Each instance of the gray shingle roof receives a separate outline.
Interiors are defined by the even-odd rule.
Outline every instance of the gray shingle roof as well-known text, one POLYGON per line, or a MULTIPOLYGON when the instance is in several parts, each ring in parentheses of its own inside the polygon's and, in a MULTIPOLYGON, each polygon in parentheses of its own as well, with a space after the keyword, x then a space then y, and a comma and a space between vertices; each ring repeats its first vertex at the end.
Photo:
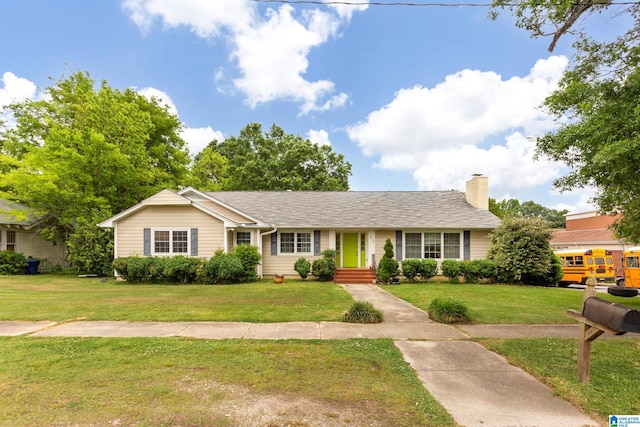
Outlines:
POLYGON ((269 224, 282 228, 369 228, 384 229, 435 228, 490 229, 499 225, 500 220, 489 211, 477 209, 467 203, 464 193, 456 191, 436 191, 422 192, 404 191, 400 192, 388 191, 370 191, 324 192, 302 191, 251 191, 247 192, 209 192, 208 195, 269 224))
POLYGON ((34 224, 37 220, 26 206, 13 202, 2 199, 0 199, 0 224, 11 225, 16 225, 26 227, 34 224), (18 219, 11 212, 21 213, 22 217, 18 219))

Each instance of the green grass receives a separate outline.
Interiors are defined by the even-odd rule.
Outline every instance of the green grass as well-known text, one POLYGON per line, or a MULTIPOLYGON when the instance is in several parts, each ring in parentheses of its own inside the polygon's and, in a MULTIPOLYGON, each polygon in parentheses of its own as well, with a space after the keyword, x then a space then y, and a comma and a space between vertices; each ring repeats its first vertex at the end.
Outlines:
POLYGON ((569 401, 605 424, 609 415, 631 415, 640 414, 640 400, 638 392, 640 381, 640 339, 636 338, 608 339, 602 338, 595 340, 592 344, 590 378, 589 385, 576 381, 577 367, 577 339, 541 338, 532 339, 484 339, 479 341, 486 347, 507 357, 510 363, 521 367, 551 387, 558 396, 569 401))
MULTIPOLYGON (((455 422, 426 391, 391 340, 380 340, 308 341, 287 340, 279 341, 165 339, 31 338, 0 338, 0 426, 92 425, 187 426, 234 426, 227 415, 234 405, 242 406, 249 398, 274 397, 281 401, 291 401, 301 396, 321 404, 330 416, 337 416, 344 407, 363 414, 367 420, 383 425, 406 426, 456 426, 455 422)), ((290 425, 307 425, 302 419, 290 425)))
POLYGON ((288 280, 283 284, 275 284, 271 281, 234 285, 132 285, 110 279, 80 278, 67 276, 39 275, 35 276, 0 276, 0 320, 44 320, 61 321, 79 318, 91 320, 168 321, 236 321, 259 322, 314 321, 339 321, 343 313, 354 302, 346 291, 330 282, 321 282, 288 280))
MULTIPOLYGON (((488 284, 459 284, 439 283, 403 284, 399 286, 385 286, 384 289, 428 312, 431 301, 439 297, 449 297, 462 302, 469 308, 468 314, 472 323, 485 324, 539 324, 576 323, 565 314, 567 309, 581 310, 583 291, 570 289, 510 285, 488 284)), ((617 297, 604 293, 597 293, 598 297, 636 309, 640 309, 640 298, 631 298, 617 297)))

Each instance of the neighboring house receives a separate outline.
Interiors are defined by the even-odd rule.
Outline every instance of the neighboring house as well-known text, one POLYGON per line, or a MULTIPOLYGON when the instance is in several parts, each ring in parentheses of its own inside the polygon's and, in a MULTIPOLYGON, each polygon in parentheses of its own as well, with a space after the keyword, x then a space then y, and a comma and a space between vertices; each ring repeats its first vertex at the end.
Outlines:
POLYGON ((623 275, 622 257, 625 246, 624 241, 615 238, 614 233, 611 227, 616 219, 616 217, 608 215, 602 215, 597 211, 589 211, 589 212, 566 214, 566 229, 556 229, 550 242, 553 250, 578 249, 601 248, 612 251, 616 273, 617 276, 623 275))
POLYGON ((272 191, 202 192, 189 187, 177 192, 164 190, 99 224, 104 227, 114 228, 115 257, 180 255, 209 258, 218 250, 231 251, 236 245, 247 243, 257 246, 263 257, 258 273, 261 277, 279 275, 295 276, 294 263, 300 256, 312 261, 322 257, 321 252, 328 249, 336 250, 338 268, 368 268, 378 263, 384 253, 383 247, 387 238, 392 240, 396 259, 429 257, 441 261, 447 258, 465 260, 486 257, 490 244, 489 234, 501 221, 488 210, 488 178, 475 175, 467 184, 466 195, 457 191, 402 192, 388 191, 357 192, 272 191))
POLYGON ((41 239, 40 232, 46 221, 45 218, 34 216, 27 206, 0 199, 0 251, 7 250, 21 253, 25 256, 41 260, 40 271, 46 271, 52 266, 65 266, 66 246, 62 241, 54 243, 41 239))

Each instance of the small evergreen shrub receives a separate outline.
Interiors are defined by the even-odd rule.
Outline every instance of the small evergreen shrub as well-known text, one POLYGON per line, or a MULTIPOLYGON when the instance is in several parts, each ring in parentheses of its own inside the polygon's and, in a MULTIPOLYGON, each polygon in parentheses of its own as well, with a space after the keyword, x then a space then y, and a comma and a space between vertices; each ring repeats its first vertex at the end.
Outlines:
POLYGON ((378 275, 378 279, 383 283, 388 283, 392 277, 398 276, 399 272, 399 268, 398 270, 399 263, 394 257, 393 245, 390 239, 387 237, 384 247, 384 254, 379 264, 378 275))
POLYGON ((423 280, 427 281, 432 278, 436 276, 438 272, 438 265, 436 260, 431 258, 427 258, 422 260, 421 264, 422 264, 420 271, 420 275, 423 280))
POLYGON ((233 253, 226 253, 218 256, 213 256, 218 260, 217 271, 217 282, 224 281, 227 283, 236 283, 248 281, 246 274, 245 268, 240 257, 233 253))
POLYGON ((480 280, 487 279, 494 279, 496 275, 496 266, 491 260, 485 259, 478 259, 462 263, 462 273, 464 276, 465 283, 479 283, 480 280))
POLYGON ((451 259, 447 259, 442 261, 441 266, 442 274, 449 279, 449 283, 459 283, 459 277, 462 273, 462 262, 457 260, 451 259))
POLYGON ((402 268, 402 274, 407 278, 410 283, 414 283, 417 276, 421 273, 422 263, 421 259, 406 259, 401 262, 402 268))
POLYGON ((249 244, 241 244, 234 248, 232 253, 239 258, 243 266, 243 274, 239 281, 248 282, 257 280, 257 272, 256 268, 262 258, 261 254, 259 252, 257 247, 249 244))
POLYGON ((201 259, 182 256, 163 258, 163 267, 161 277, 162 283, 183 283, 181 284, 196 283, 198 272, 203 263, 201 259))
POLYGON ((435 321, 441 323, 452 323, 468 321, 469 320, 468 313, 468 307, 463 302, 447 297, 440 297, 435 299, 430 303, 428 313, 430 318, 435 321))
POLYGON ((320 281, 330 281, 334 279, 336 269, 336 265, 334 260, 330 258, 319 258, 321 259, 314 260, 312 266, 312 274, 320 281))
POLYGON ((322 252, 323 258, 318 259, 313 261, 312 266, 312 274, 317 277, 318 281, 329 281, 333 280, 336 270, 336 266, 335 259, 336 251, 334 250, 328 249, 322 252))
POLYGON ((355 301, 348 311, 343 315, 342 320, 343 322, 354 323, 381 323, 383 320, 383 313, 374 307, 371 303, 362 301, 355 301))
POLYGON ((5 250, 0 252, 0 275, 12 275, 25 274, 27 266, 27 260, 25 256, 21 253, 10 251, 5 250))
POLYGON ((297 260, 296 261, 294 265, 294 269, 300 276, 303 280, 306 280, 311 270, 311 263, 305 258, 302 257, 297 260))

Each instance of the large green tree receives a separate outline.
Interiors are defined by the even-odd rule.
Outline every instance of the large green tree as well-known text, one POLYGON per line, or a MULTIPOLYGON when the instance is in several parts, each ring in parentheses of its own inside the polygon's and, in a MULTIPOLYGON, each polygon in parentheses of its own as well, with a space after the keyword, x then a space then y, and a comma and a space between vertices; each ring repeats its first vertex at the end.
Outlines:
POLYGON ((609 1, 575 0, 550 1, 528 0, 514 3, 503 0, 496 0, 494 12, 506 7, 517 17, 516 25, 531 32, 532 36, 552 35, 551 51, 559 38, 571 31, 575 36, 574 55, 570 68, 566 70, 557 90, 545 100, 544 106, 557 120, 559 128, 536 139, 538 154, 563 162, 571 168, 570 172, 554 182, 557 188, 564 190, 593 186, 596 190, 594 201, 604 213, 622 213, 615 226, 619 235, 633 241, 640 241, 640 182, 638 178, 640 163, 640 4, 635 2, 616 4, 609 1), (620 33, 612 40, 597 40, 588 34, 588 27, 581 25, 585 18, 594 13, 608 16, 611 29, 621 29, 620 33))
POLYGON ((511 217, 522 218, 538 218, 547 222, 551 228, 564 228, 566 224, 566 220, 565 215, 569 212, 566 210, 559 210, 548 208, 533 201, 528 201, 520 203, 519 199, 504 199, 500 201, 491 198, 489 202, 489 207, 490 211, 500 218, 507 218, 511 217))
POLYGON ((0 129, 2 163, 10 166, 0 169, 0 197, 18 201, 43 214, 48 214, 57 220, 60 225, 73 223, 78 216, 89 216, 96 211, 115 213, 131 206, 163 188, 176 188, 184 184, 188 176, 189 157, 185 142, 178 136, 182 125, 178 118, 155 100, 150 100, 129 89, 122 91, 112 89, 104 80, 98 88, 88 74, 79 72, 66 78, 62 78, 46 89, 47 96, 40 100, 22 102, 8 107, 18 125, 0 129))
POLYGON ((547 222, 539 218, 528 218, 508 217, 502 221, 501 225, 495 228, 491 234, 492 244, 489 251, 488 256, 496 265, 498 281, 509 283, 520 283, 537 286, 557 286, 562 276, 562 271, 560 262, 553 252, 550 246, 550 240, 552 236, 552 232, 547 222))
POLYGON ((148 99, 129 89, 122 91, 111 88, 104 80, 98 87, 87 73, 78 72, 68 77, 59 79, 45 90, 46 96, 39 100, 13 104, 7 108, 16 120, 16 126, 0 126, 0 197, 23 203, 39 214, 48 216, 51 226, 43 230, 43 237, 69 239, 69 261, 83 272, 103 273, 109 270, 112 251, 108 250, 111 237, 110 230, 99 229, 95 224, 113 214, 126 209, 164 188, 177 188, 187 184, 189 159, 186 143, 180 138, 181 121, 156 99, 148 99))
MULTIPOLYGON (((221 166, 222 174, 221 187, 225 190, 317 190, 336 191, 349 189, 348 179, 351 174, 351 164, 345 160, 343 155, 335 153, 331 146, 315 144, 299 136, 287 134, 279 127, 274 124, 268 132, 264 133, 260 124, 252 123, 241 130, 239 136, 227 138, 222 142, 214 141, 206 148, 207 152, 203 155, 201 161, 209 161, 212 152, 218 153, 228 160, 225 168, 221 166)), ((214 163, 219 161, 214 159, 214 163)))

